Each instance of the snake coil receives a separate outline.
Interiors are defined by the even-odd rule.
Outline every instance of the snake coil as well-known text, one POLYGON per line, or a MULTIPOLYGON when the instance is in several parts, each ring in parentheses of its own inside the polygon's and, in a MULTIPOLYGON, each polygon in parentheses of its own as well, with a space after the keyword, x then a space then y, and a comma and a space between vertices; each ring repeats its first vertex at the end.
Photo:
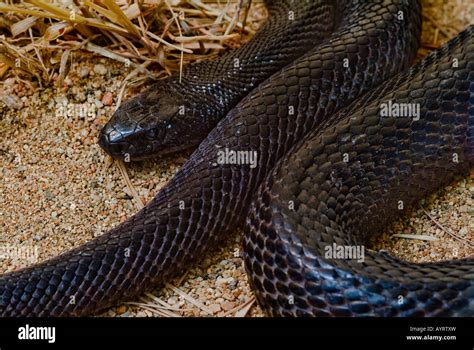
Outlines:
MULTIPOLYGON (((279 16, 238 55, 271 45, 268 52, 276 52, 276 56, 260 56, 258 65, 249 57, 242 57, 243 67, 228 79, 219 76, 209 84, 183 80, 194 86, 204 86, 199 99, 212 116, 203 130, 208 130, 221 118, 177 174, 146 207, 119 226, 80 247, 39 264, 0 276, 0 316, 78 316, 96 312, 157 285, 186 268, 222 237, 246 221, 244 242, 246 267, 260 303, 272 315, 473 315, 474 276, 472 259, 432 264, 412 265, 384 254, 369 252, 363 261, 328 259, 322 255, 328 244, 360 245, 398 214, 394 204, 398 199, 411 203, 472 167, 474 150, 474 58, 474 31, 473 26, 404 75, 387 80, 410 66, 418 47, 421 23, 420 5, 416 0, 316 1, 321 6, 319 14, 332 14, 317 27, 307 19, 301 22, 321 31, 312 44, 305 38, 305 50, 291 53, 292 62, 269 70, 270 77, 244 96, 253 86, 251 76, 258 76, 261 69, 272 65, 279 52, 287 52, 290 41, 272 39, 273 28, 288 17, 279 16), (379 104, 388 101, 413 102, 421 106, 420 119, 378 117, 379 104), (223 149, 257 154, 257 166, 216 162, 218 152, 223 149), (232 97, 222 98, 223 106, 215 106, 215 97, 230 90, 232 97), (459 153, 459 163, 453 164, 448 156, 454 152, 459 153), (349 154, 349 162, 341 162, 341 154, 349 154), (287 208, 290 200, 295 202, 294 211, 287 208), (458 59, 458 67, 452 67, 452 58, 458 59), (395 303, 401 294, 404 303, 395 303), (218 83, 217 91, 209 88, 218 83)), ((118 142, 112 153, 130 152, 140 158, 140 152, 160 151, 163 143, 173 149, 173 133, 181 130, 169 97, 158 85, 124 106, 113 123, 108 125, 101 136, 101 145, 118 142)), ((172 77, 164 86, 172 86, 179 104, 185 96, 197 124, 202 116, 196 102, 198 88, 183 96, 172 77)), ((288 9, 292 1, 270 1, 276 14, 278 6, 288 9)), ((199 67, 191 67, 189 71, 199 77, 199 67)), ((304 32, 287 25, 297 36, 304 32)), ((189 139, 195 144, 200 135, 189 139)))

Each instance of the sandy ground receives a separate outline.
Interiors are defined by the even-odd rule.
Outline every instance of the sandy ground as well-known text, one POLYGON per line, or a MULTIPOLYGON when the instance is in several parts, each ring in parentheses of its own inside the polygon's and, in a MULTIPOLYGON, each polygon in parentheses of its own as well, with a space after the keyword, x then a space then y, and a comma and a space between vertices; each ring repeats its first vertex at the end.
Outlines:
MULTIPOLYGON (((30 249, 32 259, 2 258, 0 264, 0 273, 8 272, 57 255, 102 234, 137 211, 137 206, 118 166, 108 158, 96 143, 97 133, 115 109, 121 83, 127 73, 119 63, 82 53, 74 55, 71 70, 61 87, 39 88, 34 84, 13 78, 1 82, 0 106, 0 245, 30 249), (75 113, 70 113, 61 106, 75 107, 75 113)), ((248 284, 240 255, 240 235, 236 231, 220 246, 212 250, 194 267, 168 284, 140 297, 106 311, 103 316, 262 316, 248 284)), ((372 249, 385 249, 402 258, 417 262, 432 261, 473 256, 474 206, 474 186, 472 180, 466 177, 427 199, 372 243, 372 249), (410 239, 393 237, 393 233, 431 236, 431 240, 410 239)), ((444 1, 425 1, 423 45, 420 55, 459 32, 470 22, 474 23, 474 5, 466 10, 462 1, 454 2, 461 7, 447 8, 444 1)), ((136 163, 128 165, 128 174, 139 195, 146 203, 161 189, 185 161, 187 153, 169 158, 136 163)), ((137 90, 130 90, 128 95, 133 95, 137 90)))

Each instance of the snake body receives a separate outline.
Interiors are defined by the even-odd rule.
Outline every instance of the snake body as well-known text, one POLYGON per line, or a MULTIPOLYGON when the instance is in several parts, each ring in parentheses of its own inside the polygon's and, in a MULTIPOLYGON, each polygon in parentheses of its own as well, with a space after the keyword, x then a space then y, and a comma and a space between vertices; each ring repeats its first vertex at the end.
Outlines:
POLYGON ((260 303, 272 315, 473 315, 473 261, 465 260, 426 265, 411 265, 384 254, 368 253, 364 263, 323 259, 321 249, 330 242, 350 245, 361 244, 367 236, 376 232, 397 214, 393 201, 402 200, 408 204, 466 170, 474 162, 473 71, 474 30, 470 28, 453 42, 407 73, 364 95, 409 66, 416 52, 420 33, 420 5, 414 0, 335 1, 340 20, 330 37, 259 85, 221 120, 175 176, 146 207, 116 228, 78 248, 45 262, 0 276, 0 316, 60 316, 89 314, 110 306, 156 285, 186 268, 222 237, 243 223, 248 214, 245 230, 245 262, 260 303), (378 103, 387 99, 406 100, 414 99, 424 107, 418 124, 406 118, 380 120, 376 113, 378 103), (217 152, 223 149, 256 152, 259 165, 218 163, 217 152), (447 156, 458 153, 459 162, 453 165, 447 156), (341 153, 349 153, 349 161, 341 164, 341 153), (455 56, 459 67, 455 70, 449 62, 455 56), (286 206, 290 200, 296 204, 292 211, 286 206))
POLYGON ((197 146, 232 108, 255 87, 268 77, 313 48, 331 34, 336 26, 342 19, 338 12, 342 9, 336 2, 329 0, 298 1, 290 0, 267 0, 268 19, 252 39, 252 40, 238 49, 232 50, 215 60, 205 61, 185 66, 181 74, 177 74, 158 82, 142 93, 123 104, 101 131, 99 138, 99 145, 114 158, 123 159, 125 154, 131 160, 142 159, 158 155, 164 155, 197 146))
POLYGON ((317 128, 280 160, 260 187, 247 219, 244 248, 247 271, 260 302, 269 314, 283 316, 474 316, 474 258, 424 264, 411 264, 383 253, 367 251, 362 262, 356 257, 341 259, 326 254, 329 246, 364 247, 367 239, 380 232, 400 214, 399 202, 409 206, 460 176, 467 176, 474 163, 474 26, 471 27, 405 74, 398 75, 325 122, 324 126, 317 128), (380 117, 381 105, 390 101, 420 105, 420 118, 394 117, 380 117))

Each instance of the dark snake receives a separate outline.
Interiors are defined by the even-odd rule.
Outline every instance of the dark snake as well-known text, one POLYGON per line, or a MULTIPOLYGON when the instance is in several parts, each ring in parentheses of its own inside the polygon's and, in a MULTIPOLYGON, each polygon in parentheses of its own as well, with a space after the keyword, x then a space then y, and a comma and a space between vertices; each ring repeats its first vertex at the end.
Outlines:
MULTIPOLYGON (((410 264, 382 252, 367 251, 363 260, 326 258, 326 246, 363 246, 367 238, 376 234, 401 213, 396 206, 401 201, 408 206, 459 176, 465 176, 474 163, 474 26, 470 27, 446 45, 406 72, 417 51, 421 24, 419 3, 413 0, 325 1, 333 22, 330 36, 317 38, 314 47, 256 87, 233 108, 225 116, 201 143, 181 169, 145 208, 116 228, 78 248, 45 262, 0 276, 0 316, 59 316, 91 314, 157 285, 187 268, 223 236, 244 223, 244 260, 251 284, 263 309, 270 315, 281 316, 436 316, 474 316, 474 258, 426 264, 410 264), (420 118, 380 117, 380 105, 389 101, 420 105, 420 118), (256 152, 258 165, 218 163, 216 154, 223 149, 256 152)), ((147 96, 141 96, 116 113, 128 116, 129 125, 120 129, 107 127, 114 140, 148 128, 140 123, 158 111, 167 110, 159 101, 157 107, 145 104, 147 96)), ((117 152, 138 151, 144 144, 130 137, 117 152)), ((167 136, 155 129, 148 138, 167 136)), ((294 1, 273 2, 291 7, 294 1)), ((232 79, 222 85, 231 90, 232 79)), ((192 92, 189 101, 196 98, 192 92)))

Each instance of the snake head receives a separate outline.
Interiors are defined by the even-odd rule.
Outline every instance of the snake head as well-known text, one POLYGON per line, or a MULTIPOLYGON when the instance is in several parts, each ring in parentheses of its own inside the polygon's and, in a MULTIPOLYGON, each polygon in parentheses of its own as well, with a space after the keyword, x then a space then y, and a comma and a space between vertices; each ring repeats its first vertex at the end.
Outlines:
POLYGON ((175 153, 197 145, 202 139, 202 133, 201 126, 194 125, 197 117, 193 114, 200 113, 178 93, 173 93, 160 84, 156 84, 144 92, 130 99, 117 110, 100 132, 98 144, 114 158, 125 160, 138 160, 175 153))

